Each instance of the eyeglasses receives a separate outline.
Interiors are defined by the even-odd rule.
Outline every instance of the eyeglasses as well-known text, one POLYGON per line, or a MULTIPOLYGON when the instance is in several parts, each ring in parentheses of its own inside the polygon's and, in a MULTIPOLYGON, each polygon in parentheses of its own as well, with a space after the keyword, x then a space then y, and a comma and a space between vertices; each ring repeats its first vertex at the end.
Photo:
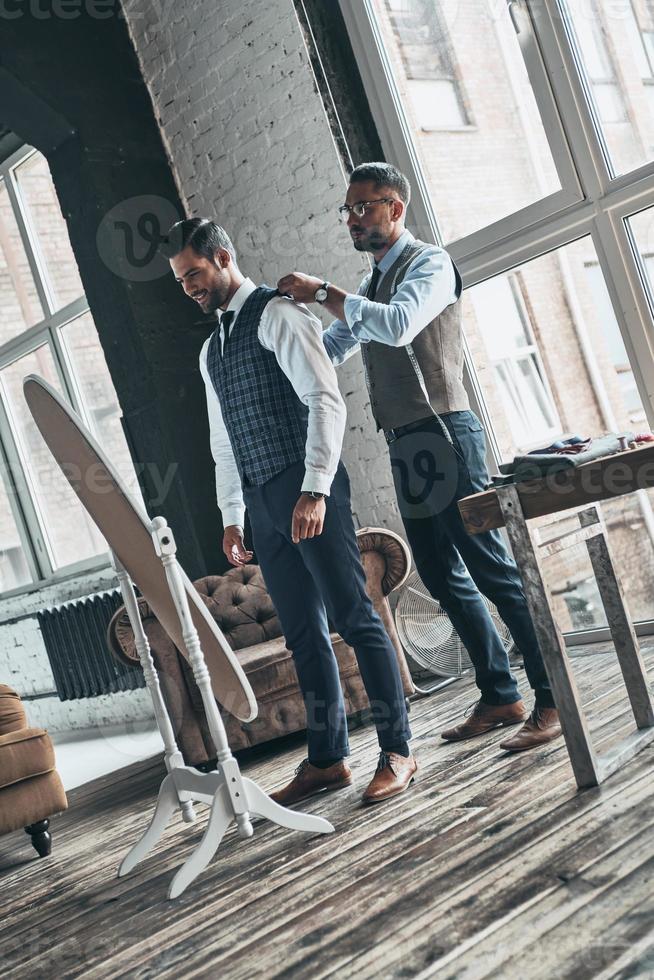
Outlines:
POLYGON ((380 203, 392 203, 396 200, 393 198, 381 198, 373 200, 358 202, 350 206, 346 204, 341 206, 338 210, 340 218, 343 222, 347 221, 352 213, 358 217, 362 217, 366 214, 366 209, 372 205, 380 203))

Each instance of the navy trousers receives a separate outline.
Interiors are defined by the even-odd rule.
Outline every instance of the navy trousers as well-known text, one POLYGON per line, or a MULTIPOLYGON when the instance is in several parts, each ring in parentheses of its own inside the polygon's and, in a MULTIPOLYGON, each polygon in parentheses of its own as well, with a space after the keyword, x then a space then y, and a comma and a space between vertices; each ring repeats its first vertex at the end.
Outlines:
POLYGON ((394 648, 368 596, 351 513, 349 477, 341 462, 326 501, 326 516, 322 535, 293 544, 291 536, 291 520, 304 477, 304 463, 297 463, 259 487, 244 484, 244 498, 250 518, 254 548, 268 590, 279 617, 287 646, 291 650, 307 712, 309 760, 316 762, 349 756, 346 715, 336 658, 331 644, 328 618, 347 644, 354 649, 382 749, 389 750, 411 738, 405 699, 394 648))
POLYGON ((441 416, 452 438, 451 446, 445 439, 436 419, 429 419, 421 426, 398 438, 389 448, 400 510, 417 569, 424 584, 446 611, 470 655, 483 702, 496 705, 515 702, 520 696, 506 651, 481 596, 480 591, 495 604, 524 660, 527 676, 540 707, 554 707, 554 701, 517 568, 498 530, 470 536, 464 528, 457 504, 462 497, 486 489, 489 479, 486 464, 485 434, 477 416, 470 411, 448 413, 441 416))

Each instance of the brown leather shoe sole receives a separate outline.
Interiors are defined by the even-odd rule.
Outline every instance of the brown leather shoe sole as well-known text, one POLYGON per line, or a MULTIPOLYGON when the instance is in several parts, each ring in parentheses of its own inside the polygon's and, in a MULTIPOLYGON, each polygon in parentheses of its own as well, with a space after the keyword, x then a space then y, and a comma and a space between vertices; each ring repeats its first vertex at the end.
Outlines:
POLYGON ((295 796, 292 799, 282 802, 276 798, 275 792, 269 794, 272 800, 282 806, 286 807, 318 795, 329 793, 345 788, 353 784, 353 776, 348 779, 338 783, 326 785, 321 787, 317 787, 301 795, 295 796))
POLYGON ((481 730, 467 734, 448 736, 444 733, 441 733, 441 738, 448 742, 455 742, 467 740, 481 736, 502 727, 510 727, 524 724, 528 717, 528 712, 521 718, 508 719, 503 721, 499 721, 481 730))

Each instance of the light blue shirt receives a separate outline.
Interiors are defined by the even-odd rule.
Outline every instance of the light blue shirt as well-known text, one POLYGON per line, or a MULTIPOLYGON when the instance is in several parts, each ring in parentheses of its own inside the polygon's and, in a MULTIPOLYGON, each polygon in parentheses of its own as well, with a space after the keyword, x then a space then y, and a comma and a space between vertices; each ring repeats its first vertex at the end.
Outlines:
MULTIPOLYGON (((348 294, 344 302, 345 320, 334 320, 323 334, 323 343, 333 364, 341 364, 358 350, 361 343, 374 341, 396 347, 407 345, 448 306, 458 299, 454 266, 448 253, 439 246, 431 245, 414 258, 389 305, 365 299, 365 294, 371 277, 367 276, 361 284, 357 294, 348 294)), ((381 274, 379 284, 406 246, 415 240, 409 229, 405 231, 378 263, 381 274)))

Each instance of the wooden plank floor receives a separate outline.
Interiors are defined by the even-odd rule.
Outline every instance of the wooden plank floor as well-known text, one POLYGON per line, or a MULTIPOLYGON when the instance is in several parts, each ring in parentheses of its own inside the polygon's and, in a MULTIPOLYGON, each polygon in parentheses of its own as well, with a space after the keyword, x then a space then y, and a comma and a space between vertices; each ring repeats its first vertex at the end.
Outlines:
MULTIPOLYGON (((38 861, 23 833, 0 838, 0 969, 3 979, 66 977, 115 978, 341 978, 563 978, 654 977, 654 749, 650 747, 598 789, 577 793, 562 740, 538 751, 510 757, 497 748, 503 732, 456 745, 444 744, 437 734, 477 698, 469 678, 413 705, 411 714, 421 778, 406 795, 370 809, 358 801, 377 760, 374 730, 360 727, 351 736, 356 787, 305 803, 306 810, 329 818, 336 825, 336 835, 309 837, 256 822, 254 839, 243 842, 231 831, 211 865, 178 901, 166 901, 167 883, 203 832, 207 809, 199 805, 200 821, 190 828, 176 818, 153 854, 126 879, 116 880, 116 867, 151 814, 164 769, 159 761, 139 764, 71 792, 69 812, 53 821, 54 847, 51 859, 38 861)), ((574 667, 597 747, 605 748, 633 727, 614 654, 599 646, 574 659, 574 667)), ((270 790, 303 758, 303 740, 295 738, 243 764, 243 770, 270 790)), ((652 675, 654 649, 644 644, 644 656, 652 675)))

